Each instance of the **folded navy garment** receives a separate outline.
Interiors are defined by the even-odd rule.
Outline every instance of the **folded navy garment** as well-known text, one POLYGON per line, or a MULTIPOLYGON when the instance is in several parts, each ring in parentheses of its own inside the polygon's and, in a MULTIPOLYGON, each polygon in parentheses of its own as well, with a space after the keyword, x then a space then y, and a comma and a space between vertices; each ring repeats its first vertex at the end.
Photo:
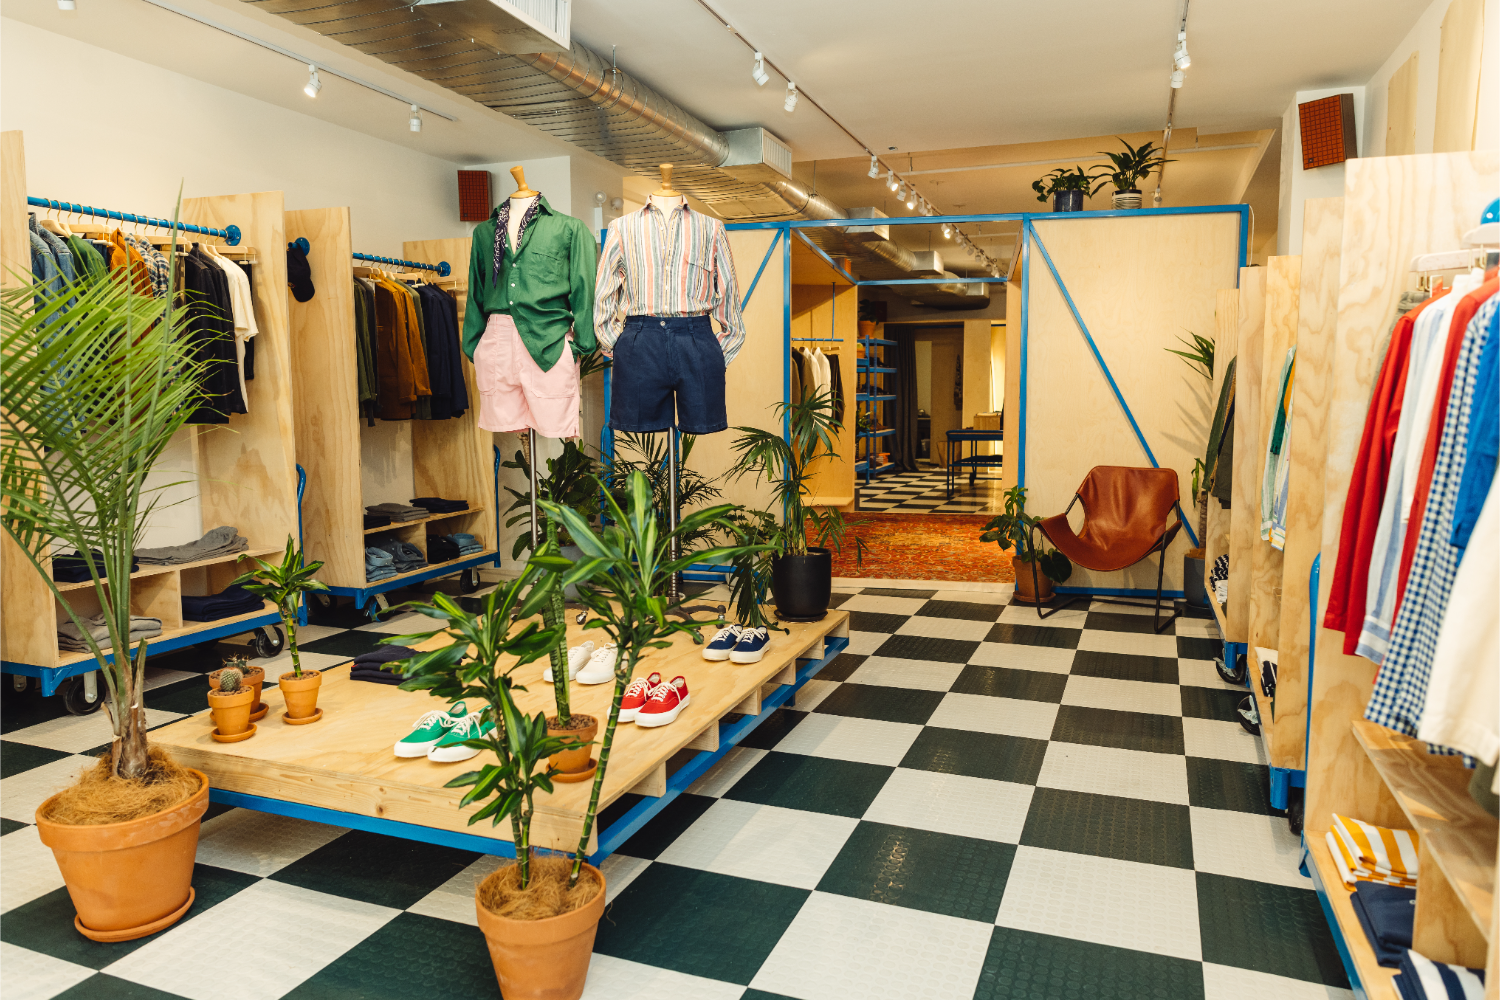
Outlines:
MULTIPOLYGON (((53 556, 53 582, 68 582, 73 583, 91 581, 91 577, 87 560, 80 551, 75 550, 71 555, 53 556)), ((92 550, 92 558, 99 578, 107 578, 103 554, 97 550, 92 550)), ((132 559, 131 572, 139 570, 139 563, 132 559)))
POLYGON ((371 682, 392 685, 400 685, 406 678, 401 674, 376 666, 356 667, 351 668, 350 676, 351 680, 371 682))
POLYGON ((262 598, 249 592, 238 586, 231 586, 218 594, 201 596, 184 595, 182 599, 183 619, 187 621, 207 622, 254 612, 261 610, 264 604, 262 598))
POLYGON ((1484 995, 1484 971, 1435 962, 1409 949, 1400 963, 1400 972, 1393 981, 1404 1000, 1474 1000, 1484 995))
POLYGON ((458 500, 451 500, 435 497, 423 497, 410 500, 411 505, 423 508, 433 513, 451 513, 468 511, 468 501, 458 500))
POLYGON ((429 561, 436 563, 449 561, 459 558, 462 550, 458 544, 447 538, 431 534, 427 538, 427 552, 429 561))
POLYGON ((409 647, 397 645, 383 645, 360 655, 353 660, 354 666, 377 665, 408 658, 417 654, 417 650, 409 647))
POLYGON ((392 522, 392 518, 388 515, 383 515, 365 514, 363 520, 363 525, 366 530, 376 528, 389 526, 392 522))
POLYGON ((1416 889, 1362 881, 1357 884, 1351 899, 1352 906, 1381 966, 1397 968, 1412 942, 1416 889))

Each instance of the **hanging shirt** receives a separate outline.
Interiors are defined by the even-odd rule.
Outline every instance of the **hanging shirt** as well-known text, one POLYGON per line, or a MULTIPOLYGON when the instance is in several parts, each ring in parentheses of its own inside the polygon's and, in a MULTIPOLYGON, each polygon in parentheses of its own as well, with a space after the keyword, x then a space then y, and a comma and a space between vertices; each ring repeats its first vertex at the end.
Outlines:
POLYGON ((1286 507, 1288 496, 1290 457, 1288 434, 1292 411, 1292 395, 1295 367, 1295 345, 1287 350, 1278 384, 1279 388, 1277 413, 1268 444, 1263 477, 1261 507, 1261 539, 1269 540, 1275 549, 1282 550, 1285 544, 1286 507))
POLYGON ((719 325, 718 339, 727 365, 734 360, 744 341, 745 331, 732 255, 722 222, 692 209, 685 203, 666 212, 651 203, 610 223, 599 268, 593 323, 605 353, 611 353, 629 315, 669 317, 708 315, 719 325))
POLYGON ((1488 335, 1489 311, 1500 307, 1492 297, 1478 317, 1466 325, 1453 376, 1451 395, 1443 409, 1439 447, 1421 520, 1410 524, 1418 539, 1404 598, 1396 615, 1385 656, 1365 712, 1365 719, 1407 735, 1416 735, 1426 700, 1430 674, 1439 634, 1462 552, 1449 543, 1467 439, 1467 424, 1477 380, 1478 362, 1488 335))
POLYGON ((123 231, 117 228, 109 236, 109 242, 113 249, 110 262, 111 271, 124 271, 133 288, 138 294, 154 295, 153 280, 146 263, 139 250, 130 243, 123 231))
POLYGON ((1486 498, 1491 489, 1500 451, 1500 328, 1500 310, 1490 314, 1489 332, 1480 360, 1475 397, 1470 416, 1467 456, 1461 480, 1453 531, 1449 541, 1456 547, 1466 548, 1486 498))
POLYGON ((418 397, 430 395, 425 351, 418 322, 413 312, 412 302, 404 287, 383 278, 371 279, 374 287, 376 333, 378 342, 377 363, 379 374, 378 416, 386 421, 412 419, 418 397))
POLYGON ((496 222, 508 201, 474 229, 468 289, 469 300, 464 319, 462 349, 471 360, 485 330, 490 313, 510 314, 525 347, 539 367, 549 372, 561 357, 571 329, 574 360, 597 349, 594 327, 594 292, 597 256, 594 239, 582 221, 556 212, 540 194, 533 204, 537 211, 519 238, 519 248, 509 248, 507 238, 497 267, 493 248, 504 230, 497 233, 496 222))
POLYGON ((249 279, 242 269, 233 261, 205 251, 204 256, 218 266, 225 274, 231 307, 239 385, 246 413, 248 410, 246 354, 248 341, 258 334, 249 279))

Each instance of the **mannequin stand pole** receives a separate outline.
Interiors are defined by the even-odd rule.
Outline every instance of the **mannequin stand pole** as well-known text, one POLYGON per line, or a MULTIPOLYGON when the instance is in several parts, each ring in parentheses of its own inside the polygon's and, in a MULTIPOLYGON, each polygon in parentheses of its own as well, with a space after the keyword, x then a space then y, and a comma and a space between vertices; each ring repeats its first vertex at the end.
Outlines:
MULTIPOLYGON (((532 546, 532 553, 539 551, 544 542, 539 516, 539 464, 538 437, 535 428, 527 428, 527 462, 530 472, 530 502, 529 506, 532 546)), ((578 625, 584 624, 587 616, 587 607, 580 602, 572 601, 565 601, 565 609, 579 611, 575 619, 578 625)))
MULTIPOLYGON (((669 546, 669 559, 674 562, 681 557, 680 541, 675 534, 680 522, 679 497, 679 434, 675 427, 667 430, 668 438, 668 519, 671 538, 669 546)), ((726 611, 726 606, 701 604, 682 607, 681 572, 674 572, 669 583, 669 613, 675 614, 685 622, 706 625, 722 621, 726 611), (704 611, 716 614, 716 622, 694 622, 692 612, 704 611)), ((701 644, 704 640, 698 632, 693 631, 694 641, 701 644)))

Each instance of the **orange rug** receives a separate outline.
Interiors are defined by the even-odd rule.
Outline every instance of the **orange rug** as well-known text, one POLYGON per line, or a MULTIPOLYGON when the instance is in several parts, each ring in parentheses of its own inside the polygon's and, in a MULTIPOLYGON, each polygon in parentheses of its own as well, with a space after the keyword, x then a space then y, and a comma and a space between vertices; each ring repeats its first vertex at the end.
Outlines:
POLYGON ((852 515, 850 519, 865 522, 851 528, 845 539, 842 553, 834 554, 833 577, 973 582, 1014 582, 1009 552, 994 544, 978 540, 991 515, 911 514, 868 512, 852 515), (862 564, 855 561, 855 538, 863 539, 866 547, 862 564))

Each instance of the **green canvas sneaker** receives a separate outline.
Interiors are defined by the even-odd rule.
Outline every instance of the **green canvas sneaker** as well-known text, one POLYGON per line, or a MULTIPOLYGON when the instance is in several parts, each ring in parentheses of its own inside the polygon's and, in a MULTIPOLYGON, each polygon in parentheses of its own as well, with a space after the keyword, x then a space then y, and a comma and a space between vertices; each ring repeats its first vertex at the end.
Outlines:
POLYGON ((452 707, 451 711, 435 710, 427 712, 413 724, 413 731, 396 743, 394 749, 395 756, 410 758, 426 756, 455 725, 468 714, 465 702, 459 702, 452 707))
POLYGON ((496 728, 492 721, 481 721, 481 713, 473 712, 456 721, 450 729, 427 754, 429 760, 437 762, 455 762, 469 759, 478 754, 480 750, 464 745, 466 740, 488 737, 496 728))

